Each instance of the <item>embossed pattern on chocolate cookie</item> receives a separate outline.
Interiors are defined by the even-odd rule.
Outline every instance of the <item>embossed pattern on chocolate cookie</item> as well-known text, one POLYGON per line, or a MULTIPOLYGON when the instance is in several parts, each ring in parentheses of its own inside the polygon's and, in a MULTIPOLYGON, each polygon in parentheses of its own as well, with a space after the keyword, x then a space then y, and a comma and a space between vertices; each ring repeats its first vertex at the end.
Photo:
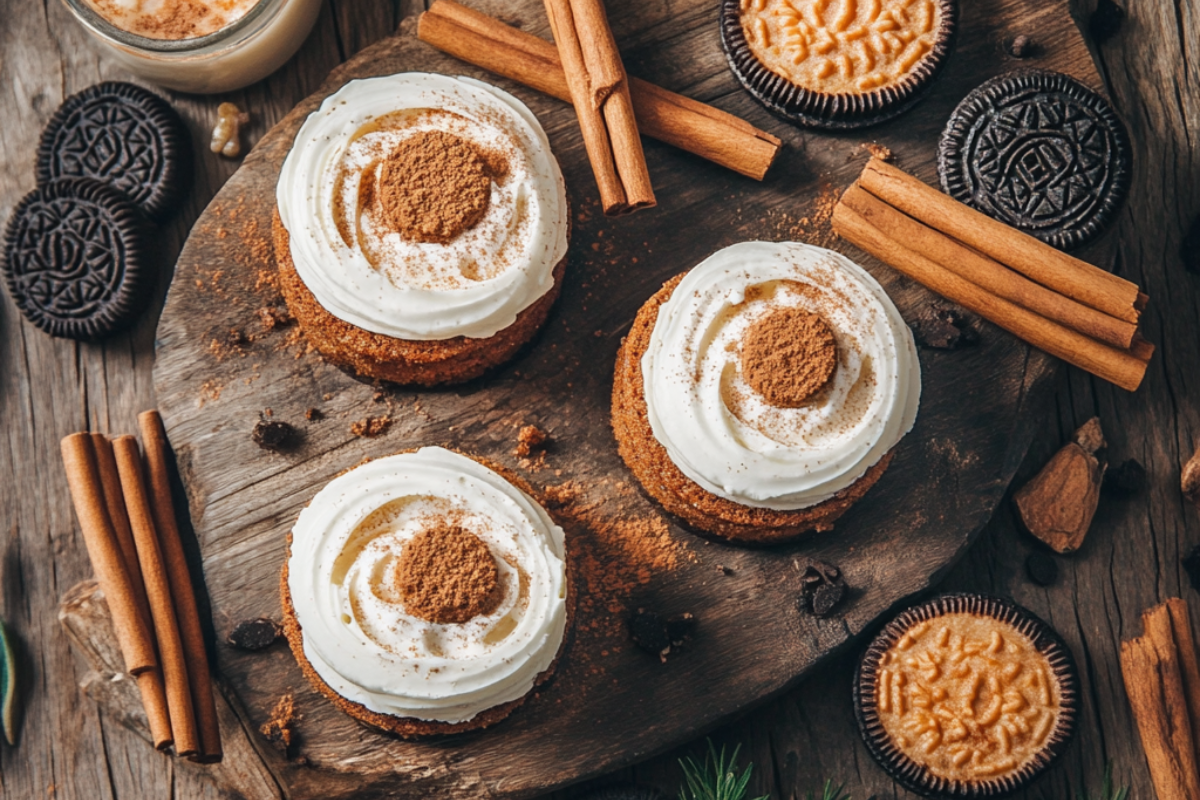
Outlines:
POLYGON ((4 270, 8 289, 16 305, 32 323, 53 336, 92 341, 129 325, 146 304, 152 279, 143 261, 144 223, 132 202, 117 190, 89 178, 55 180, 34 190, 19 203, 6 228, 4 270))
POLYGON ((68 98, 57 111, 43 132, 38 152, 37 177, 39 185, 58 178, 89 177, 104 182, 128 195, 147 216, 161 219, 178 200, 184 186, 184 172, 187 138, 182 121, 166 101, 145 89, 129 83, 105 82, 88 88, 68 98))
POLYGON ((1039 70, 1021 70, 991 79, 970 93, 957 107, 943 133, 939 147, 938 164, 943 189, 961 202, 1061 249, 1071 250, 1092 240, 1109 225, 1128 194, 1131 176, 1131 151, 1126 128, 1103 97, 1067 75, 1039 70))

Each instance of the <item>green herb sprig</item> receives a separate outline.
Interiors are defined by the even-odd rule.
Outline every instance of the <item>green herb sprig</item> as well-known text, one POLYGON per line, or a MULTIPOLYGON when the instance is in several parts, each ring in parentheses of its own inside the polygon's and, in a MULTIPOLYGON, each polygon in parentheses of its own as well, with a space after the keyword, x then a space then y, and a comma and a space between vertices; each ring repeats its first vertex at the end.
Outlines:
MULTIPOLYGON (((826 779, 819 800, 850 800, 849 793, 843 794, 844 784, 840 785, 835 788, 831 779, 826 779)), ((818 800, 811 790, 805 794, 805 800, 818 800)))
MULTIPOLYGON (((701 763, 689 756, 679 761, 684 774, 684 784, 679 793, 680 800, 744 800, 753 766, 749 763, 739 776, 736 764, 741 745, 736 746, 730 756, 726 759, 726 750, 723 745, 718 752, 711 739, 706 739, 708 752, 701 763)), ((767 794, 753 800, 769 800, 767 794)))
POLYGON ((1101 792, 1099 796, 1093 798, 1082 789, 1077 792, 1077 800, 1127 800, 1129 793, 1129 786, 1114 787, 1112 779, 1112 765, 1110 761, 1106 765, 1102 781, 1101 792))

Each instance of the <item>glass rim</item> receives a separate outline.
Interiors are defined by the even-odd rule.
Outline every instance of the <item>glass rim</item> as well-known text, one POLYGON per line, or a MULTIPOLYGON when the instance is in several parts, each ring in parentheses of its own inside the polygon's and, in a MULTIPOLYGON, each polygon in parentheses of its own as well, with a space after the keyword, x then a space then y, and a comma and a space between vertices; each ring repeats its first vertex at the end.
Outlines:
POLYGON ((232 23, 203 36, 181 39, 160 39, 133 34, 118 27, 103 17, 85 0, 63 0, 67 5, 84 24, 98 34, 125 46, 147 51, 163 53, 188 53, 221 43, 246 29, 264 14, 268 6, 282 0, 260 0, 244 15, 232 23))

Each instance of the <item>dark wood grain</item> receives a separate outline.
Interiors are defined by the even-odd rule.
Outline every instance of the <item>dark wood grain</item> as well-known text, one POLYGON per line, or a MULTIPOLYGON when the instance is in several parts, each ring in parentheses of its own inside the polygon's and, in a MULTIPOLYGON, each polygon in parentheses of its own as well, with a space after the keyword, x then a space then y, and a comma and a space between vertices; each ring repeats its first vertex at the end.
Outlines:
MULTIPOLYGON (((1116 667, 1117 641, 1135 634, 1140 610, 1170 594, 1183 594, 1197 613, 1196 597, 1179 568, 1178 557, 1200 539, 1200 518, 1178 494, 1179 468, 1200 435, 1199 377, 1200 278, 1184 273, 1177 254, 1182 230, 1200 211, 1200 9, 1194 0, 1133 3, 1122 33, 1095 51, 1119 110, 1131 126, 1137 157, 1133 195, 1121 221, 1119 271, 1147 284, 1155 300, 1145 319, 1160 350, 1143 390, 1132 397, 1068 370, 1057 383, 1057 413, 1045 420, 1022 472, 1030 475, 1074 428, 1094 413, 1102 415, 1115 458, 1138 457, 1150 471, 1150 490, 1127 501, 1104 498, 1089 545, 1061 566, 1060 584, 1040 590, 1024 580, 1022 562, 1032 545, 1016 533, 1005 505, 941 586, 1009 593, 1054 623, 1065 635, 1083 669, 1086 692, 1084 731, 1064 761, 1020 799, 1072 798, 1082 775, 1093 789, 1105 761, 1112 759, 1118 777, 1132 785, 1134 799, 1153 796, 1116 667)), ((0 747, 0 797, 206 798, 219 795, 102 714, 75 687, 85 668, 71 656, 54 613, 61 593, 90 572, 68 505, 57 453, 58 438, 85 425, 116 432, 134 431, 136 412, 155 404, 150 377, 156 313, 150 312, 134 331, 96 346, 49 340, 22 320, 6 296, 0 303, 0 423, 6 445, 0 453, 0 505, 5 534, 0 576, 0 611, 17 636, 19 660, 28 679, 18 748, 0 747)), ((870 760, 853 729, 847 696, 854 653, 849 651, 764 708, 714 733, 718 742, 741 742, 756 766, 752 789, 782 800, 801 798, 827 776, 846 782, 855 800, 904 796, 870 760)), ((64 96, 102 79, 128 77, 95 52, 58 2, 0 1, 0 197, 1 217, 33 186, 32 156, 39 131, 64 96)), ((272 78, 248 90, 214 98, 174 96, 198 145, 204 145, 219 101, 230 98, 253 111, 252 142, 318 86, 333 66, 393 30, 402 13, 420 7, 420 1, 342 0, 330 3, 301 53, 272 78)), ((622 4, 618 37, 669 74, 670 63, 687 58, 704 37, 704 16, 682 3, 622 4)), ((198 213, 238 165, 198 149, 193 192, 186 207, 163 229, 163 294, 175 255, 198 213)), ((698 742, 611 776, 655 783, 674 796, 678 785, 677 756, 700 749, 698 742)), ((739 113, 754 112, 753 104, 714 73, 712 78, 669 85, 739 113)), ((1026 33, 1053 49, 1040 21, 1008 18, 1004 29, 1026 33)), ((504 15, 545 35, 540 14, 504 15)), ((820 152, 823 139, 794 133, 790 139, 820 152)), ((1077 17, 1084 20, 1095 0, 1072 0, 1077 17)), ((717 691, 687 701, 719 705, 723 695, 717 691)), ((1009 66, 996 45, 996 70, 1009 66)), ((881 130, 870 135, 888 145, 891 135, 881 130)))
MULTIPOLYGON (((464 389, 418 392, 365 385, 290 342, 291 327, 262 328, 256 310, 279 305, 268 238, 276 178, 297 127, 325 96, 350 79, 416 69, 488 77, 417 42, 409 33, 381 42, 335 70, 323 87, 268 133, 199 219, 183 250, 159 329, 154 383, 187 487, 218 639, 239 619, 277 613, 282 541, 300 509, 332 476, 363 459, 427 444, 447 444, 517 468, 536 486, 577 480, 609 518, 655 519, 659 512, 639 495, 620 491, 631 480, 616 454, 607 419, 615 350, 638 306, 666 279, 733 241, 798 237, 831 242, 818 199, 851 183, 867 157, 863 135, 809 136, 771 118, 734 87, 716 39, 715 9, 706 3, 676 4, 665 18, 654 4, 614 2, 609 6, 632 71, 673 89, 706 86, 699 95, 746 116, 790 142, 767 180, 759 184, 659 145, 650 145, 648 159, 660 201, 654 212, 614 221, 600 215, 573 113, 567 105, 502 82, 530 105, 547 130, 577 206, 564 294, 544 333, 515 363, 464 389), (258 449, 248 433, 264 410, 303 429, 303 446, 282 456, 258 449), (511 454, 520 424, 546 428, 556 444, 545 469, 522 467, 511 454), (355 438, 350 423, 386 413, 395 420, 385 436, 355 438), (321 409, 324 420, 306 422, 309 407, 321 409)), ((497 730, 434 744, 395 741, 362 728, 309 688, 285 649, 254 656, 218 646, 218 663, 257 726, 285 693, 294 691, 299 719, 294 759, 274 765, 294 796, 521 797, 578 780, 663 750, 786 689, 894 604, 934 583, 990 517, 1048 405, 1051 360, 979 323, 986 336, 976 348, 922 354, 924 392, 920 419, 880 484, 830 533, 787 548, 751 551, 709 545, 674 527, 671 534, 687 553, 674 570, 659 571, 630 596, 603 593, 579 611, 575 641, 551 685, 497 730), (694 612, 702 621, 694 648, 664 666, 631 646, 615 604, 694 612), (798 558, 818 557, 840 565, 855 593, 836 618, 819 622, 795 612, 798 558), (719 696, 711 705, 688 702, 696 694, 719 696)), ((1041 62, 1098 83, 1082 40, 1061 7, 1011 0, 990 0, 966 13, 954 68, 915 112, 870 134, 890 145, 905 168, 934 181, 934 143, 951 106, 971 88, 1003 67, 996 57, 1008 18, 1032 19, 1063 44, 1041 62)), ((910 320, 931 296, 886 268, 870 265, 910 320)), ((541 3, 530 0, 503 5, 503 13, 541 30, 541 3)), ((567 526, 578 547, 599 534, 590 524, 567 526)))

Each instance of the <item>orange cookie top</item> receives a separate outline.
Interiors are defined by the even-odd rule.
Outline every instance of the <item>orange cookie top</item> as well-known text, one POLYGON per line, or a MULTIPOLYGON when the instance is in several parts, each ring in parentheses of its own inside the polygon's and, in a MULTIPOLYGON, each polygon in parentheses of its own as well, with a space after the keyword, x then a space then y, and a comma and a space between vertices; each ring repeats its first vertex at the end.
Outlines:
POLYGON ((888 87, 903 81, 934 48, 941 26, 941 5, 933 0, 741 0, 740 19, 749 47, 764 66, 801 88, 828 94, 860 94, 888 87))
POLYGON ((966 782, 993 780, 1016 772, 1041 753, 1062 712, 1062 691, 1052 664, 1026 635, 1009 623, 988 616, 951 612, 914 625, 887 650, 880 661, 875 696, 880 723, 903 754, 941 779, 966 782))

